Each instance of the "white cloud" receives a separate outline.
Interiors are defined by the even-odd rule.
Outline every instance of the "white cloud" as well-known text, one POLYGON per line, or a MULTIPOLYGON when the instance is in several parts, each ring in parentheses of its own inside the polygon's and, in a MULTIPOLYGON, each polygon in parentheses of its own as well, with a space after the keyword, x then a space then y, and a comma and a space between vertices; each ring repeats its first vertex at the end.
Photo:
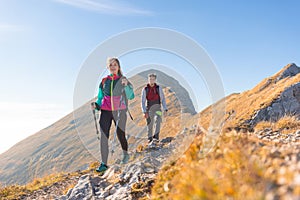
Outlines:
POLYGON ((111 1, 104 0, 100 1, 90 0, 54 0, 54 1, 72 6, 82 9, 99 12, 100 13, 116 15, 150 15, 154 14, 150 11, 145 10, 137 8, 131 5, 118 3, 111 1))
POLYGON ((0 102, 0 154, 18 142, 46 127, 63 117, 70 112, 66 108, 61 105, 50 104, 24 103, 0 102))

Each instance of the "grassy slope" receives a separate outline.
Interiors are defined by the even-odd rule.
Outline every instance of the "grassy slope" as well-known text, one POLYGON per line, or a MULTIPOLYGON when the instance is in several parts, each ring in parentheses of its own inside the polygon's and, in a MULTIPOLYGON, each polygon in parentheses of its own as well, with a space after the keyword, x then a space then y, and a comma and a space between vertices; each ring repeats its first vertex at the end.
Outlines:
POLYGON ((242 133, 229 132, 222 135, 220 141, 212 153, 201 159, 198 154, 201 148, 201 135, 194 143, 182 158, 172 165, 165 166, 159 173, 152 191, 152 198, 155 199, 242 199, 264 199, 271 191, 280 193, 283 188, 287 188, 295 197, 300 195, 300 186, 293 183, 295 171, 295 167, 287 164, 287 158, 299 151, 298 146, 292 146, 281 148, 281 144, 276 144, 269 142, 261 142, 255 136, 242 133), (274 145, 277 145, 280 151, 274 151, 274 145))
MULTIPOLYGON (((238 94, 232 94, 225 98, 226 111, 225 115, 225 119, 231 119, 226 121, 224 128, 244 127, 247 128, 247 124, 246 121, 250 119, 255 113, 257 111, 270 105, 273 101, 279 97, 279 96, 285 89, 294 84, 300 82, 300 73, 295 76, 285 78, 275 83, 276 78, 285 70, 291 65, 288 65, 271 77, 265 79, 260 83, 252 89, 238 94)), ((211 118, 212 105, 202 111, 198 117, 200 117, 199 125, 200 125, 206 129, 208 129, 211 118)), ((218 106, 218 102, 217 104, 213 106, 218 106)))
MULTIPOLYGON (((165 166, 160 172, 158 176, 152 191, 153 199, 224 199, 228 198, 241 199, 262 199, 270 188, 276 185, 281 176, 290 181, 294 172, 287 170, 283 174, 275 170, 280 168, 284 164, 285 155, 275 159, 270 149, 275 145, 271 143, 262 143, 256 137, 246 134, 238 133, 231 131, 221 135, 215 149, 203 159, 199 153, 201 152, 204 133, 200 132, 194 142, 182 158, 172 165, 165 166)), ((254 88, 240 94, 233 94, 225 98, 226 103, 225 128, 232 127, 239 127, 244 126, 245 121, 251 118, 256 111, 269 105, 288 87, 300 81, 300 74, 293 77, 283 79, 275 83, 276 79, 289 65, 271 77, 264 80, 254 88), (230 116, 233 109, 236 113, 230 116)), ((300 128, 300 121, 292 117, 284 117, 277 122, 272 124, 275 130, 281 130, 293 126, 292 130, 296 130, 300 128)), ((196 118, 200 118, 199 124, 207 130, 210 124, 212 105, 204 110, 192 120, 188 123, 192 124, 196 118)), ((294 195, 300 195, 300 187, 296 186, 291 189, 294 195)), ((258 125, 257 129, 264 129, 263 124, 258 125)), ((290 149, 281 153, 291 154, 290 149)), ((222 102, 220 101, 216 106, 222 102)))

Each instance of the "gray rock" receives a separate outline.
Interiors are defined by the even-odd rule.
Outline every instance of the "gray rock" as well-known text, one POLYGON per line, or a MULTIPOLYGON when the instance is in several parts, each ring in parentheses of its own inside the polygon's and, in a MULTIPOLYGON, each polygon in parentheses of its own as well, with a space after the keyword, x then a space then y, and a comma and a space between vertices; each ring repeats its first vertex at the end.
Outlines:
POLYGON ((104 199, 108 197, 109 195, 109 191, 105 191, 101 193, 100 193, 99 197, 100 199, 103 198, 104 199))
POLYGON ((113 187, 112 183, 111 185, 110 185, 104 189, 104 191, 109 193, 110 191, 113 187))
POLYGON ((68 200, 87 200, 92 198, 93 196, 93 187, 91 181, 90 175, 88 174, 81 176, 79 180, 77 185, 72 189, 71 193, 68 197, 68 200))
POLYGON ((67 200, 68 198, 68 196, 66 195, 62 195, 64 196, 56 197, 55 200, 67 200))
POLYGON ((71 194, 73 189, 74 188, 69 189, 66 195, 68 198, 71 194))
POLYGON ((108 171, 107 169, 106 171, 102 177, 102 178, 107 179, 109 179, 113 177, 114 175, 115 174, 120 171, 120 167, 116 165, 109 167, 108 171))
POLYGON ((283 79, 287 77, 291 77, 297 75, 299 72, 300 74, 300 68, 298 67, 293 63, 291 64, 280 74, 276 80, 277 83, 278 81, 283 79))
POLYGON ((110 195, 114 195, 112 194, 116 193, 117 189, 116 191, 116 188, 112 188, 109 192, 110 195))
POLYGON ((91 177, 91 182, 93 186, 97 186, 101 183, 102 183, 104 179, 100 177, 93 177, 92 179, 91 177))
POLYGON ((271 105, 258 111, 257 112, 252 118, 251 122, 250 123, 253 128, 258 122, 263 121, 270 121, 275 122, 279 119, 287 115, 291 115, 296 116, 300 119, 300 82, 299 82, 287 88, 281 93, 280 97, 271 103, 271 105))

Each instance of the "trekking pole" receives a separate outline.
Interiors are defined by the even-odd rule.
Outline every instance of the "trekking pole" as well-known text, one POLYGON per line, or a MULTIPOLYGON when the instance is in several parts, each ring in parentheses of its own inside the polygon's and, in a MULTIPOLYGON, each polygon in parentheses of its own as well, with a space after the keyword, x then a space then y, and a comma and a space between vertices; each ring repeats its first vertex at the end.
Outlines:
MULTIPOLYGON (((94 118, 95 125, 96 131, 97 139, 100 140, 99 134, 99 130, 97 124, 97 117, 96 119, 95 109, 92 109, 93 114, 94 118)), ((94 106, 95 104, 95 102, 92 102, 91 105, 94 106)))

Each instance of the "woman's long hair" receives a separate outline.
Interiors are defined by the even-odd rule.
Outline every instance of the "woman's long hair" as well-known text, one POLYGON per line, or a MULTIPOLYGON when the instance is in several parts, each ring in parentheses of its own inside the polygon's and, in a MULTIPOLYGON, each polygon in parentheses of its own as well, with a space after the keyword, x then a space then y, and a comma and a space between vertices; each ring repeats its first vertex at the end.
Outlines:
POLYGON ((120 60, 119 62, 118 58, 114 57, 110 57, 108 58, 107 59, 107 67, 109 67, 112 62, 115 61, 116 61, 119 67, 118 74, 118 75, 123 76, 122 69, 121 71, 120 60))

